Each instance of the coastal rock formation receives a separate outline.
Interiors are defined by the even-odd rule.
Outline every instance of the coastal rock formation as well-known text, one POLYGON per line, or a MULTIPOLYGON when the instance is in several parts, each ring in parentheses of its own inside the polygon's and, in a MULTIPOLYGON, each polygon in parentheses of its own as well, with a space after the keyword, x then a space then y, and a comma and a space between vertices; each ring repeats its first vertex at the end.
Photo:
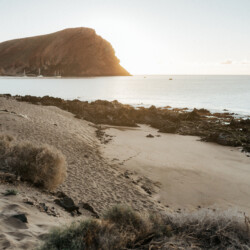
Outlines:
MULTIPOLYGON (((137 108, 114 101, 113 102, 98 100, 90 103, 77 100, 64 100, 60 98, 56 98, 47 96, 42 97, 28 96, 16 96, 16 100, 49 106, 56 106, 64 110, 66 110, 74 114, 76 118, 83 119, 98 124, 106 124, 118 126, 125 126, 136 127, 140 124, 147 124, 155 128, 159 129, 159 132, 199 136, 204 141, 215 142, 221 145, 227 146, 242 147, 242 150, 246 152, 250 152, 250 119, 234 118, 233 114, 227 113, 211 113, 207 110, 203 109, 195 109, 191 112, 185 109, 156 108, 154 105, 149 108, 141 107, 137 108)), ((102 133, 102 131, 98 131, 97 135, 98 137, 98 133, 102 133)), ((9 95, 3 95, 9 98, 9 95)))
POLYGON ((70 28, 50 34, 13 40, 0 43, 0 75, 6 75, 15 76, 26 75, 35 76, 39 75, 48 76, 100 76, 131 75, 119 64, 119 60, 115 55, 115 51, 109 42, 96 34, 95 30, 88 28, 70 28))

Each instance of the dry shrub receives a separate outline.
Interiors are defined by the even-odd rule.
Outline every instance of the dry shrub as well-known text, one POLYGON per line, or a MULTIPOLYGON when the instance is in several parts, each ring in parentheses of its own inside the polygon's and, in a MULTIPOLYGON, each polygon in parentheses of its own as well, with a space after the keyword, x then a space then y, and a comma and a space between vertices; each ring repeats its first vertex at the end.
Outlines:
POLYGON ((108 221, 115 224, 119 225, 120 228, 127 228, 132 229, 138 231, 142 231, 144 230, 146 226, 146 222, 145 221, 140 214, 136 212, 131 208, 126 206, 120 205, 116 205, 104 213, 103 218, 108 221))
POLYGON ((249 218, 244 215, 232 210, 224 211, 214 211, 207 209, 203 209, 192 213, 180 214, 171 214, 163 218, 164 224, 170 226, 172 231, 172 236, 167 240, 163 240, 160 245, 165 249, 189 249, 250 249, 250 243, 249 218), (173 248, 174 245, 177 248, 173 248))
POLYGON ((31 182, 39 186, 41 186, 47 189, 52 190, 54 189, 62 183, 66 177, 66 163, 65 158, 61 152, 54 148, 50 146, 46 145, 40 146, 36 146, 29 142, 25 142, 14 145, 12 149, 10 155, 9 153, 8 162, 10 169, 13 171, 24 180, 31 182))
POLYGON ((64 156, 61 152, 54 148, 50 146, 46 145, 37 146, 30 142, 18 142, 11 136, 2 134, 0 137, 0 166, 2 170, 13 172, 17 175, 21 177, 21 179, 25 180, 50 190, 54 189, 64 181, 66 177, 66 161, 64 156))
POLYGON ((12 135, 4 134, 0 134, 0 159, 5 160, 7 156, 10 151, 12 146, 12 142, 14 141, 14 137, 10 136, 12 135))
POLYGON ((117 229, 117 232, 119 232, 119 237, 120 241, 124 243, 124 246, 130 247, 133 246, 134 242, 149 234, 151 230, 151 227, 147 220, 145 216, 136 212, 131 208, 127 206, 121 205, 116 205, 104 213, 103 218, 106 222, 113 224, 114 224, 117 229))
POLYGON ((139 236, 146 235, 145 226, 146 221, 137 213, 130 208, 119 205, 114 207, 106 212, 102 220, 88 220, 77 223, 73 223, 69 226, 60 229, 56 229, 51 232, 46 239, 45 242, 41 248, 42 250, 51 249, 59 249, 61 250, 72 249, 76 250, 81 249, 102 249, 106 250, 130 248, 139 236))
POLYGON ((147 221, 132 210, 118 206, 108 211, 101 220, 90 220, 81 222, 62 229, 55 230, 49 234, 41 250, 52 249, 72 249, 76 250, 85 249, 102 249, 106 250, 111 249, 250 249, 250 243, 249 220, 246 216, 238 213, 227 212, 222 213, 205 210, 198 211, 191 214, 168 214, 148 216, 147 221), (140 232, 138 237, 134 239, 134 235, 125 233, 129 230, 140 232), (148 229, 142 227, 145 222, 148 229))
POLYGON ((96 249, 104 249, 108 250, 115 249, 122 249, 122 245, 121 245, 117 236, 114 232, 114 228, 110 225, 106 223, 103 223, 97 220, 85 220, 87 221, 75 222, 70 225, 71 226, 66 226, 62 228, 58 228, 51 231, 41 249, 41 250, 45 250, 50 249, 57 250, 55 249, 65 250, 96 249))
POLYGON ((8 169, 7 159, 10 152, 11 152, 12 146, 14 139, 15 138, 7 134, 0 134, 0 169, 3 171, 7 171, 8 169))

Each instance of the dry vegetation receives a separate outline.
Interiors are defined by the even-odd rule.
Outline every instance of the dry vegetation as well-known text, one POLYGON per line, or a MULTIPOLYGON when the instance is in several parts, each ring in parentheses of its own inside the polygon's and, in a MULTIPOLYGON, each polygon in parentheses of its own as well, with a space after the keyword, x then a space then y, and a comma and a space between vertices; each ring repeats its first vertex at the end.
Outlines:
POLYGON ((12 172, 21 177, 21 179, 32 183, 50 190, 54 189, 62 183, 66 177, 66 162, 65 158, 61 152, 54 148, 50 146, 46 145, 37 146, 30 142, 20 142, 16 140, 12 137, 8 135, 0 135, 0 163, 1 169, 8 172, 12 172))
POLYGON ((101 220, 88 220, 76 223, 64 228, 56 229, 49 234, 45 242, 40 250, 55 249, 69 249, 73 250, 82 249, 160 249, 250 249, 250 242, 249 221, 247 217, 239 214, 232 214, 220 213, 207 210, 202 210, 191 214, 163 215, 159 216, 157 215, 145 216, 140 215, 129 208, 119 206, 112 209, 105 214, 101 220))
POLYGON ((6 162, 7 156, 10 151, 12 142, 13 142, 14 138, 12 136, 4 134, 0 134, 0 156, 1 164, 7 163, 6 162))

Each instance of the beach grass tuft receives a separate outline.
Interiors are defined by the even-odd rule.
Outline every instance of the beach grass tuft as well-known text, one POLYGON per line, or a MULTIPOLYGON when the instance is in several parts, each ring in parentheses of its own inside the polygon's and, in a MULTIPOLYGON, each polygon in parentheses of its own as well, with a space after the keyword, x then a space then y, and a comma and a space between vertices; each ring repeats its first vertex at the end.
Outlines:
POLYGON ((9 196, 13 195, 14 196, 18 194, 17 190, 11 189, 10 189, 6 190, 6 192, 4 194, 4 196, 9 196))

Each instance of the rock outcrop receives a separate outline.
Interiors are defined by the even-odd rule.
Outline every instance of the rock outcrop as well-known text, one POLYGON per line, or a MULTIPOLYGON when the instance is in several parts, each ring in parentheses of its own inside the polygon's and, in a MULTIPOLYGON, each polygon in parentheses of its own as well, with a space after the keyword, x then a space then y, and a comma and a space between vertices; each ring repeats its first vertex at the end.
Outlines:
POLYGON ((40 74, 44 76, 74 76, 78 77, 85 76, 103 76, 130 75, 119 63, 119 59, 115 55, 115 51, 109 42, 96 34, 95 30, 88 28, 72 28, 45 35, 12 40, 0 43, 0 75, 7 75, 16 76, 25 74, 32 76, 36 76, 40 74))
MULTIPOLYGON (((227 146, 242 147, 242 150, 246 152, 250 152, 250 119, 236 118, 230 113, 211 113, 207 110, 203 109, 195 109, 191 112, 185 109, 179 109, 157 108, 154 106, 147 108, 142 107, 137 108, 114 101, 113 102, 98 100, 90 103, 77 100, 64 100, 60 98, 55 98, 47 96, 42 97, 28 96, 16 96, 15 98, 20 101, 23 101, 35 104, 40 104, 48 106, 56 106, 64 110, 66 110, 74 114, 76 118, 83 119, 98 124, 106 124, 120 126, 128 126, 135 127, 139 124, 147 124, 159 130, 159 132, 186 135, 192 135, 199 136, 204 141, 215 142, 219 144, 227 146)), ((102 131, 97 131, 97 137, 102 136, 102 131)), ((9 98, 10 98, 10 95, 1 95, 9 98)))

